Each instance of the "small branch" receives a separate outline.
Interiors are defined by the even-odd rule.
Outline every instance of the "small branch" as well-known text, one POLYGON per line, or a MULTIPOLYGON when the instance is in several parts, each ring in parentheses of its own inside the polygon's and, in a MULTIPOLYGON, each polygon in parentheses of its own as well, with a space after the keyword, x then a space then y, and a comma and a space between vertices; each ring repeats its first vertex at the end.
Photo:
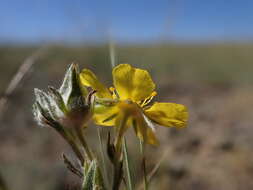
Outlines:
MULTIPOLYGON (((150 182, 160 167, 161 163, 163 162, 166 157, 168 153, 168 151, 166 151, 162 156, 160 160, 159 160, 155 166, 148 175, 147 180, 148 178, 148 182, 150 182)), ((143 188, 143 183, 140 183, 137 187, 136 189, 138 190, 143 188)))
POLYGON ((93 157, 88 145, 84 137, 83 132, 81 127, 75 127, 76 132, 79 139, 86 153, 89 160, 92 161, 93 159, 93 157))
POLYGON ((166 151, 162 156, 160 160, 159 160, 155 166, 149 174, 148 177, 148 181, 150 182, 153 177, 156 173, 158 169, 159 169, 161 164, 164 160, 166 157, 168 153, 168 151, 166 151))
POLYGON ((6 89, 4 92, 2 97, 0 97, 0 120, 6 108, 6 105, 8 101, 8 97, 10 97, 14 92, 17 88, 26 74, 30 71, 32 67, 36 62, 37 59, 44 54, 48 47, 47 46, 40 48, 31 55, 25 59, 23 63, 20 66, 18 70, 11 80, 6 89))
POLYGON ((75 174, 79 177, 82 178, 83 177, 83 173, 75 167, 72 163, 67 157, 64 153, 62 155, 64 162, 66 166, 71 172, 75 174))
POLYGON ((148 190, 148 181, 147 177, 146 164, 146 160, 144 151, 145 147, 144 148, 145 144, 143 144, 143 143, 140 139, 140 150, 142 157, 142 164, 141 162, 143 172, 144 182, 144 190, 148 190))
POLYGON ((82 166, 84 165, 85 160, 81 152, 76 144, 73 140, 71 136, 70 136, 64 131, 60 131, 56 130, 66 141, 71 147, 75 154, 79 160, 82 166))

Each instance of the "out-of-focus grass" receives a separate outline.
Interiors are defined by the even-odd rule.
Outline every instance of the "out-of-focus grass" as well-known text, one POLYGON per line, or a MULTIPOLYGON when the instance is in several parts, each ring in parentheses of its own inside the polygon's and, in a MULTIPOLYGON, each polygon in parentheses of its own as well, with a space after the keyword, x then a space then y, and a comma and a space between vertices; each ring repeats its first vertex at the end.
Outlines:
MULTIPOLYGON (((168 78, 165 82, 169 83, 174 81, 185 82, 197 82, 215 84, 229 84, 233 85, 238 84, 253 83, 252 71, 253 67, 252 60, 253 62, 253 45, 247 44, 219 44, 207 45, 203 44, 199 45, 185 45, 154 45, 118 46, 116 49, 116 63, 129 63, 141 67, 152 69, 153 73, 158 80, 162 77, 168 78)), ((71 47, 55 46, 50 48, 49 54, 38 61, 38 67, 50 73, 55 74, 61 73, 68 64, 74 61, 80 63, 83 67, 88 66, 105 76, 109 76, 110 70, 109 50, 107 45, 96 46, 71 47)), ((0 47, 0 55, 1 85, 0 89, 2 89, 11 76, 26 57, 33 52, 36 47, 0 47)))
MULTIPOLYGON (((189 128, 182 130, 177 130, 158 127, 157 134, 161 140, 161 146, 155 148, 149 147, 148 163, 150 171, 164 152, 168 150, 168 154, 151 185, 154 189, 179 189, 208 189, 212 190, 217 189, 253 189, 253 184, 248 180, 253 177, 251 156, 253 146, 252 139, 253 131, 252 127, 253 77, 252 73, 253 69, 253 45, 247 44, 228 44, 196 45, 192 44, 180 45, 157 44, 153 45, 117 46, 116 51, 116 63, 129 63, 138 67, 148 69, 157 84, 159 94, 157 98, 161 101, 167 101, 185 104, 189 108, 190 116, 189 128)), ((45 88, 49 85, 59 86, 60 82, 67 67, 73 61, 79 63, 81 68, 87 67, 93 70, 107 85, 111 84, 111 69, 108 45, 74 47, 52 46, 46 54, 37 61, 30 76, 23 83, 22 87, 17 90, 14 95, 10 97, 9 107, 0 123, 0 172, 10 188, 23 190, 36 189, 61 190, 68 189, 68 183, 71 187, 75 186, 74 178, 67 171, 60 160, 60 154, 64 151, 70 151, 64 141, 51 130, 38 128, 32 117, 31 110, 31 105, 33 101, 33 88, 45 88)), ((2 47, 0 49, 0 94, 5 89, 10 79, 27 56, 31 55, 37 47, 2 47)), ((129 144, 133 170, 139 170, 136 157, 137 151, 132 151, 137 138, 133 137, 129 144)), ((97 143, 96 129, 90 127, 87 132, 89 136, 89 142, 95 147, 97 143)), ((134 179, 139 179, 136 171, 134 179)))

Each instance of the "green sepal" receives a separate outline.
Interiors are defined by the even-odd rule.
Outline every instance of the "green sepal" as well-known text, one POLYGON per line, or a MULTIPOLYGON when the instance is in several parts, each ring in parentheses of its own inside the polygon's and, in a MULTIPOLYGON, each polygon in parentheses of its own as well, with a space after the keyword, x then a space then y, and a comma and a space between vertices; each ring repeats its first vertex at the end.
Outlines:
POLYGON ((63 128, 58 122, 53 119, 48 111, 43 109, 39 103, 40 102, 35 102, 33 105, 33 112, 35 119, 41 127, 42 126, 47 126, 55 128, 57 131, 62 133, 63 132, 63 128))
POLYGON ((38 89, 34 89, 35 97, 36 100, 34 105, 33 108, 35 116, 37 115, 35 114, 36 112, 38 116, 40 112, 43 116, 47 119, 47 120, 52 121, 56 119, 56 114, 54 112, 55 108, 54 107, 50 101, 50 99, 48 95, 44 92, 43 91, 38 89))
POLYGON ((48 94, 44 92, 43 91, 38 89, 34 89, 34 90, 36 101, 40 106, 42 110, 45 113, 42 115, 46 115, 51 118, 55 121, 64 116, 64 112, 63 112, 58 104, 55 100, 55 99, 54 95, 50 92, 48 94))
POLYGON ((106 190, 103 179, 100 169, 96 160, 94 160, 89 163, 86 162, 84 166, 84 178, 82 188, 82 190, 106 190))
POLYGON ((74 64, 71 64, 66 73, 62 84, 59 90, 59 92, 61 95, 65 104, 69 110, 74 108, 83 106, 83 104, 85 104, 84 98, 82 97, 86 97, 87 93, 87 90, 81 86, 79 76, 79 72, 78 65, 73 63, 74 64))
POLYGON ((67 113, 67 109, 65 105, 62 97, 59 91, 53 87, 49 86, 48 88, 49 90, 48 94, 57 105, 62 112, 66 114, 67 113))

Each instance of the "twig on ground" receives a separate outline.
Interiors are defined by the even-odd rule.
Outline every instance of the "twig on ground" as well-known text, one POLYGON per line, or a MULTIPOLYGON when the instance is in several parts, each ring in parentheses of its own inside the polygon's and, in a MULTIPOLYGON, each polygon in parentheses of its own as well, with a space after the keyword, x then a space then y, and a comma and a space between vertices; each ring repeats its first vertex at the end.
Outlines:
MULTIPOLYGON (((160 168, 161 164, 167 156, 169 152, 170 151, 165 151, 160 160, 158 160, 157 164, 155 166, 148 175, 147 177, 147 181, 150 182, 158 170, 160 168)), ((137 189, 143 189, 143 182, 142 182, 138 185, 137 186, 136 190, 137 189)))
POLYGON ((31 55, 24 60, 24 61, 20 66, 18 70, 14 76, 12 78, 6 89, 0 98, 0 119, 1 119, 3 114, 6 109, 6 106, 8 102, 9 97, 12 95, 20 84, 25 75, 30 71, 32 67, 36 62, 36 60, 44 54, 48 48, 48 46, 43 46, 37 50, 31 55))

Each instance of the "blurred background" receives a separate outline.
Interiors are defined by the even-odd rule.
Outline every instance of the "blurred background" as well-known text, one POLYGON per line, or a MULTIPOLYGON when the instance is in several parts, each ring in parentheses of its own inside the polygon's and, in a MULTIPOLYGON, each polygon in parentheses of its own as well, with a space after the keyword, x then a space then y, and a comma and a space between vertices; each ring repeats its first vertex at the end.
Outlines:
MULTIPOLYGON (((154 101, 165 101, 183 104, 189 108, 190 120, 187 129, 181 130, 159 127, 156 133, 162 144, 158 147, 148 147, 148 172, 160 161, 161 165, 151 183, 151 189, 196 190, 243 190, 253 189, 253 127, 253 26, 253 2, 249 0, 232 0, 228 1, 212 0, 140 0, 118 1, 46 0, 2 0, 0 4, 0 169, 1 183, 5 183, 9 190, 70 190, 78 188, 78 179, 65 168, 61 158, 62 153, 72 154, 67 144, 51 129, 38 127, 33 119, 31 108, 34 99, 33 88, 46 89, 48 85, 59 87, 67 66, 73 62, 79 63, 79 67, 92 69, 107 85, 111 84, 111 63, 128 63, 141 68, 148 69, 157 85, 158 95, 154 101)), ((136 174, 140 171, 136 138, 129 129, 129 136, 134 140, 129 143, 132 167, 136 174)), ((97 141, 97 129, 91 126, 86 133, 89 138, 89 143, 95 146, 97 141)), ((107 137, 104 132, 103 139, 107 137)), ((142 178, 137 175, 135 179, 142 178)))

